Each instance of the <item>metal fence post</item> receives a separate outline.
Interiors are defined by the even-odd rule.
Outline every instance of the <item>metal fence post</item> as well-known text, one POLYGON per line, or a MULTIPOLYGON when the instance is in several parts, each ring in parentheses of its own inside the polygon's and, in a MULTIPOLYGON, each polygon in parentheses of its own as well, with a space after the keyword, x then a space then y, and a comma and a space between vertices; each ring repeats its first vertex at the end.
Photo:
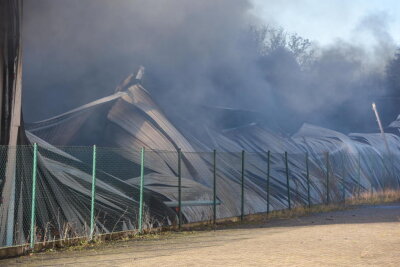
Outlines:
POLYGON ((286 174, 287 190, 288 206, 289 211, 291 208, 290 190, 289 174, 288 159, 288 154, 285 150, 284 156, 285 154, 285 160, 286 174))
POLYGON ((342 195, 343 203, 345 203, 346 199, 345 185, 345 181, 346 171, 345 167, 344 156, 342 152, 342 195))
POLYGON ((268 151, 267 156, 267 215, 270 211, 270 151, 268 151))
POLYGON ((330 202, 329 187, 329 171, 330 173, 329 164, 329 152, 327 152, 326 155, 326 190, 327 194, 326 196, 327 204, 331 203, 330 202))
POLYGON ((143 200, 144 182, 144 164, 145 150, 143 147, 141 150, 141 158, 140 177, 140 192, 139 211, 139 233, 142 233, 143 229, 143 200))
POLYGON ((361 172, 361 156, 359 151, 358 154, 358 169, 357 184, 357 197, 360 197, 360 188, 361 172))
POLYGON ((178 155, 178 226, 179 230, 181 229, 182 221, 182 214, 181 207, 182 209, 181 188, 181 150, 179 147, 177 151, 178 155))
POLYGON ((244 179, 245 165, 244 167, 245 161, 245 152, 246 151, 242 150, 242 154, 241 161, 242 159, 241 168, 241 218, 242 222, 244 218, 244 179))
POLYGON ((308 152, 306 152, 306 172, 307 188, 307 194, 308 206, 310 209, 311 205, 310 188, 310 182, 309 167, 309 163, 308 152))
POLYGON ((214 148, 213 155, 213 223, 215 226, 216 222, 216 197, 217 199, 216 192, 216 151, 214 148))
POLYGON ((36 203, 36 188, 37 168, 37 145, 38 144, 34 143, 33 163, 32 180, 32 191, 31 210, 31 218, 30 237, 30 248, 32 249, 34 248, 35 238, 35 215, 36 207, 35 209, 36 203))
POLYGON ((91 197, 91 212, 90 231, 90 240, 94 239, 93 238, 94 231, 95 225, 95 216, 94 212, 95 208, 95 204, 96 184, 96 145, 94 145, 93 148, 92 174, 92 178, 91 197))

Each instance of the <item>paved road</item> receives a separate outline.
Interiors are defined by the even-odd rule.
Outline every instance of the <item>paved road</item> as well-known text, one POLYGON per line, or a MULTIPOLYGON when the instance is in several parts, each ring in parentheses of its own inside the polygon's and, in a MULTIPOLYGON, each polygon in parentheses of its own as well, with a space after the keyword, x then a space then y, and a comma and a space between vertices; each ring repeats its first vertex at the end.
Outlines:
POLYGON ((400 203, 377 206, 364 206, 356 209, 318 214, 305 217, 275 221, 263 224, 255 224, 222 230, 187 233, 178 233, 149 240, 118 242, 91 249, 86 249, 82 251, 67 251, 48 253, 42 253, 19 258, 0 261, 0 265, 53 266, 268 266, 400 266, 400 203))

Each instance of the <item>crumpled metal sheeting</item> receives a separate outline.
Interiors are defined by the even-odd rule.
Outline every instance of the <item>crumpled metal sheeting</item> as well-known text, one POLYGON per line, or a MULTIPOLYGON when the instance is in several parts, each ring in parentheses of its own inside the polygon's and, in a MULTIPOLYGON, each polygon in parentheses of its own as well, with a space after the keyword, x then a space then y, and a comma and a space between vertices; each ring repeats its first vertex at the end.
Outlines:
MULTIPOLYGON (((315 152, 330 151, 330 157, 338 156, 338 158, 343 157, 343 162, 345 170, 345 180, 348 185, 355 185, 358 181, 360 171, 360 182, 363 189, 369 188, 372 183, 374 190, 380 190, 391 183, 397 180, 396 174, 392 173, 388 175, 389 171, 393 166, 395 170, 400 167, 399 162, 396 164, 400 141, 399 137, 391 134, 385 134, 392 152, 390 154, 385 146, 382 136, 379 134, 350 134, 349 137, 331 130, 324 129, 320 137, 313 137, 318 133, 313 125, 309 127, 312 129, 307 129, 307 132, 313 132, 313 136, 302 135, 296 134, 296 139, 303 142, 307 148, 308 153, 315 158, 315 152)), ((341 168, 340 164, 341 160, 338 160, 336 168, 341 168)))
MULTIPOLYGON (((138 84, 133 86, 128 89, 129 94, 131 97, 135 106, 141 110, 153 121, 153 125, 157 126, 160 131, 164 134, 175 147, 175 149, 180 148, 184 151, 194 151, 194 150, 190 143, 171 123, 164 115, 160 109, 152 100, 150 96, 146 90, 138 84)), ((173 150, 163 146, 150 146, 150 148, 158 149, 163 150, 173 150)))
POLYGON ((95 106, 91 106, 81 110, 77 111, 77 114, 71 113, 64 114, 47 121, 32 123, 27 125, 28 132, 32 133, 35 136, 51 144, 56 144, 59 146, 79 146, 83 140, 90 141, 91 144, 101 142, 100 137, 103 137, 104 131, 106 127, 106 121, 102 118, 106 117, 109 109, 115 100, 114 99, 109 102, 102 103, 95 106), (89 133, 84 130, 90 127, 91 129, 89 133), (97 124, 93 123, 97 121, 97 124))
MULTIPOLYGON (((178 177, 155 173, 149 173, 144 176, 144 184, 147 189, 163 195, 170 201, 178 201, 178 177)), ((188 201, 196 201, 203 200, 212 202, 213 198, 213 192, 212 188, 200 184, 189 177, 182 176, 181 181, 181 198, 183 202, 188 201)), ((206 208, 203 206, 184 206, 182 209, 185 220, 189 222, 200 221, 204 219, 209 221, 212 217, 212 208, 206 208)), ((140 181, 139 176, 126 181, 131 184, 139 185, 140 181)))
MULTIPOLYGON (((273 133, 266 129, 265 129, 258 125, 251 125, 247 126, 234 129, 224 132, 224 135, 239 146, 241 150, 258 152, 256 151, 264 151, 264 152, 269 150, 275 152, 283 153, 286 151, 292 153, 296 153, 303 152, 293 140, 289 138, 277 133, 273 133)), ((226 148, 223 150, 229 151, 233 151, 226 148)))
POLYGON ((397 120, 395 120, 389 124, 389 127, 392 128, 399 130, 400 126, 400 115, 397 115, 399 116, 395 119, 397 120))
MULTIPOLYGON (((37 205, 38 209, 36 214, 38 241, 42 238, 49 240, 53 238, 80 236, 87 236, 89 232, 91 187, 91 165, 71 157, 65 158, 63 153, 56 153, 59 149, 47 146, 41 147, 39 143, 39 173, 37 183, 37 205)), ((96 233, 107 233, 112 231, 133 230, 137 228, 137 221, 139 205, 139 191, 137 187, 107 173, 100 168, 97 171, 95 217, 96 215, 96 233)), ((166 217, 174 218, 174 214, 163 204, 165 197, 146 188, 144 194, 147 206, 150 210, 150 215, 162 223, 166 223, 166 217)), ((87 153, 91 153, 91 149, 87 149, 87 153)))
MULTIPOLYGON (((106 130, 100 133, 98 145, 112 146, 118 149, 114 152, 136 167, 140 164, 139 150, 144 146, 148 149, 145 154, 146 179, 159 183, 148 186, 167 200, 176 199, 177 188, 171 185, 177 181, 178 169, 178 155, 176 151, 178 147, 182 149, 182 180, 185 185, 183 198, 193 200, 211 199, 213 172, 212 153, 190 153, 196 148, 217 147, 217 195, 221 203, 217 208, 218 218, 240 215, 241 209, 241 150, 246 150, 245 158, 244 213, 266 212, 267 208, 267 196, 266 192, 267 166, 266 151, 271 150, 270 191, 270 204, 272 209, 282 209, 288 206, 286 171, 284 152, 288 152, 288 164, 291 206, 307 204, 306 153, 308 154, 311 195, 312 204, 327 202, 327 189, 329 188, 330 201, 341 201, 343 197, 351 197, 358 189, 358 183, 362 190, 379 190, 394 184, 393 172, 389 172, 392 166, 396 171, 400 165, 395 159, 389 164, 385 155, 385 148, 381 136, 377 134, 352 134, 348 136, 328 129, 306 124, 292 137, 272 132, 257 124, 251 124, 219 132, 210 128, 205 130, 211 137, 203 140, 212 140, 212 144, 204 143, 190 135, 190 130, 181 125, 178 130, 154 102, 148 92, 141 85, 137 84, 116 95, 78 109, 81 114, 91 113, 84 119, 96 125, 105 125, 106 130), (99 114, 88 110, 103 110, 99 114)), ((210 207, 184 207, 183 212, 188 222, 200 220, 210 213, 210 207)), ((52 121, 46 121, 46 131, 38 131, 40 123, 29 130, 47 140, 47 134, 51 133, 52 121)), ((139 174, 120 175, 113 172, 117 179, 131 183, 137 183, 139 174)), ((398 136, 388 135, 390 146, 397 151, 400 143, 398 136)), ((80 124, 76 137, 80 132, 89 133, 92 129, 85 124, 80 124)), ((73 112, 62 116, 71 121, 76 119, 73 112)), ((58 118, 53 127, 66 127, 58 118)), ((89 145, 87 139, 82 138, 79 145, 89 145)), ((58 137, 51 136, 52 143, 58 137)))
MULTIPOLYGON (((380 190, 386 187, 398 186, 396 174, 400 165, 395 154, 389 155, 380 134, 351 134, 347 136, 331 130, 306 124, 292 137, 286 137, 268 132, 260 127, 254 125, 229 131, 227 135, 241 145, 241 148, 247 151, 257 150, 261 148, 282 154, 283 151, 288 151, 291 181, 291 195, 297 192, 295 181, 305 181, 305 169, 295 168, 304 164, 306 152, 309 156, 310 176, 313 188, 312 192, 313 203, 322 203, 326 198, 327 156, 326 152, 329 152, 329 189, 332 200, 339 200, 343 195, 343 182, 345 196, 351 196, 356 190, 359 182, 362 190, 372 190, 380 190), (360 139, 361 137, 369 143, 359 142, 353 139, 360 139), (389 170, 393 167, 394 171, 389 170)), ((273 167, 271 176, 282 185, 285 178, 285 170, 281 167, 273 167)), ((400 140, 398 136, 387 134, 388 143, 393 151, 399 151, 400 140)), ((288 198, 283 193, 281 198, 288 198)), ((300 198, 304 201, 304 195, 300 198)), ((284 159, 280 159, 281 164, 284 159)))

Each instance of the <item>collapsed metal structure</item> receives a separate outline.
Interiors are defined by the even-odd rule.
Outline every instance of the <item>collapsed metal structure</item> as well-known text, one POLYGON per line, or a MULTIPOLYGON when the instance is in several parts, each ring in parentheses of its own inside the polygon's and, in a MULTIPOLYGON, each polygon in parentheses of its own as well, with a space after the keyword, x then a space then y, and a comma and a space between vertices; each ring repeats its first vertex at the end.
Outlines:
MULTIPOLYGON (((217 213, 219 218, 241 215, 241 151, 246 150, 244 198, 246 204, 245 213, 254 213, 286 208, 291 194, 293 205, 307 203, 306 168, 312 183, 311 198, 312 204, 325 202, 326 188, 330 185, 328 192, 332 201, 338 201, 351 196, 359 189, 376 191, 388 188, 398 188, 400 164, 400 137, 393 134, 385 134, 392 153, 388 152, 380 134, 355 134, 345 135, 331 130, 305 124, 294 136, 284 136, 256 123, 249 123, 228 129, 216 129, 208 125, 197 125, 196 131, 187 124, 178 125, 172 122, 169 114, 165 114, 140 82, 143 70, 136 76, 132 75, 111 95, 44 121, 23 125, 21 111, 21 54, 19 25, 21 17, 21 1, 9 0, 0 0, 1 37, 0 41, 1 119, 1 171, 0 246, 25 244, 30 233, 32 152, 31 146, 21 146, 37 143, 39 147, 37 189, 36 234, 38 241, 71 236, 75 233, 88 234, 91 178, 91 144, 99 145, 98 179, 96 201, 96 232, 108 232, 135 229, 137 220, 140 149, 146 147, 145 184, 145 204, 150 218, 154 218, 161 224, 172 224, 176 219, 176 210, 165 203, 177 200, 177 148, 182 149, 182 194, 185 201, 211 200, 213 196, 213 148, 218 150, 217 184, 216 192, 219 203, 217 213), (271 194, 267 194, 267 151, 271 152, 270 164, 271 194), (285 193, 288 176, 284 154, 287 152, 290 176, 289 194, 285 193), (197 128, 204 128, 204 134, 196 134, 197 128), (306 155, 309 163, 306 167, 306 155)), ((181 209, 186 222, 208 220, 212 209, 207 206, 186 206, 181 209)), ((399 128, 399 122, 393 122, 390 127, 399 128)))

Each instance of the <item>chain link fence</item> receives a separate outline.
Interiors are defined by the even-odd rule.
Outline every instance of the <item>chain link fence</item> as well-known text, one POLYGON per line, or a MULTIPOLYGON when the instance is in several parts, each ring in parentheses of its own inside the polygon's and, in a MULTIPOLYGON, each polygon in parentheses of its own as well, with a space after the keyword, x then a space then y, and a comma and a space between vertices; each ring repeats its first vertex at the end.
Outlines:
POLYGON ((147 229, 169 225, 174 225, 179 228, 184 224, 196 222, 216 223, 220 219, 235 217, 242 218, 246 215, 320 204, 345 203, 346 199, 358 196, 362 193, 399 188, 399 175, 400 157, 396 154, 384 154, 373 151, 358 153, 349 153, 342 151, 317 153, 237 152, 199 152, 147 150, 135 151, 125 148, 83 147, 36 146, 0 147, 1 219, 0 237, 1 247, 24 245, 33 247, 35 243, 81 237, 92 239, 99 235, 127 231, 141 232, 147 229))

